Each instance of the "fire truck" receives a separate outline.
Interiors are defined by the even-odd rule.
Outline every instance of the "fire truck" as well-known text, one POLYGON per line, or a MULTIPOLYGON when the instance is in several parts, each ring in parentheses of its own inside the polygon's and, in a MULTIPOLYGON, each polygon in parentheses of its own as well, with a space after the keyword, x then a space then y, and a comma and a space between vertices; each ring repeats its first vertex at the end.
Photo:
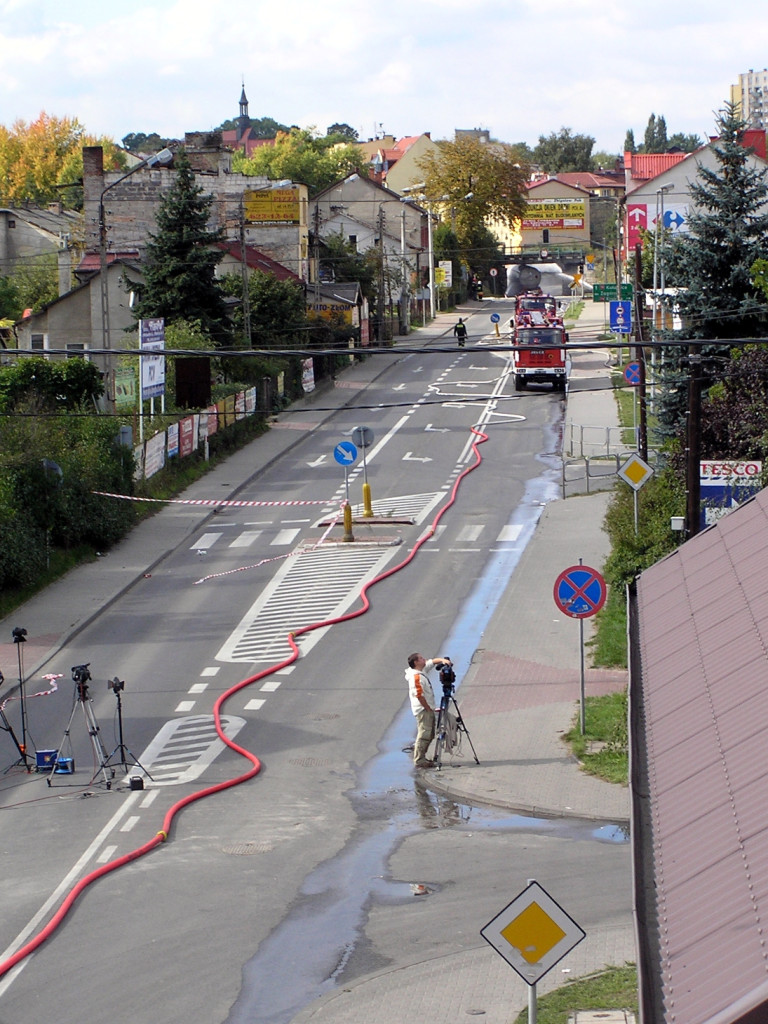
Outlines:
POLYGON ((565 391, 570 365, 566 349, 558 346, 565 345, 568 340, 562 318, 558 315, 556 299, 551 295, 528 292, 516 297, 514 313, 510 325, 515 391, 525 390, 528 383, 551 383, 554 391, 565 391))

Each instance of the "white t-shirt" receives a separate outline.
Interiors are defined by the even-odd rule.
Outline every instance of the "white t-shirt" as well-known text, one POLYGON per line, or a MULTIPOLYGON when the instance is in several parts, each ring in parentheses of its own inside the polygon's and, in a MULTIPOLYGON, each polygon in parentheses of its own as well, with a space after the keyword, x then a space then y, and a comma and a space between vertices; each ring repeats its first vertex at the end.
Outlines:
POLYGON ((410 701, 413 714, 416 715, 424 709, 419 700, 419 696, 423 696, 431 708, 435 708, 435 699, 432 684, 427 674, 435 665, 434 660, 427 660, 423 668, 419 669, 407 667, 405 671, 405 679, 408 684, 410 701))

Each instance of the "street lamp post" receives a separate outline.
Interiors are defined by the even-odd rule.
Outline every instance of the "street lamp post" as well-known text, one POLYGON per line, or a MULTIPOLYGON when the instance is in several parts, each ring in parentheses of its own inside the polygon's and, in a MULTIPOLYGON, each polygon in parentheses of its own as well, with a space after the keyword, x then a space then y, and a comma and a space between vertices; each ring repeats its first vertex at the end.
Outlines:
POLYGON ((109 313, 108 266, 107 247, 107 233, 105 203, 105 197, 107 192, 141 169, 158 165, 167 166, 173 160, 173 154, 170 149, 165 148, 137 164, 126 173, 102 189, 99 198, 99 228, 100 262, 101 315, 102 337, 102 354, 104 365, 104 374, 107 379, 107 401, 112 406, 113 397, 109 390, 109 375, 111 368, 110 352, 111 344, 109 313))

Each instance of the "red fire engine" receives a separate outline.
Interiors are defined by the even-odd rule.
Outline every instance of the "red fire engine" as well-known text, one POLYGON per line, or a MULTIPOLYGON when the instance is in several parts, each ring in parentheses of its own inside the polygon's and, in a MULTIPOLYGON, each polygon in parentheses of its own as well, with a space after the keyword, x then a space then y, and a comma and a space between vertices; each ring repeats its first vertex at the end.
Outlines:
POLYGON ((558 347, 568 342, 562 318, 558 315, 556 298, 536 291, 517 295, 514 314, 510 322, 515 391, 524 390, 528 383, 551 383, 553 390, 565 391, 570 365, 565 347, 558 347))

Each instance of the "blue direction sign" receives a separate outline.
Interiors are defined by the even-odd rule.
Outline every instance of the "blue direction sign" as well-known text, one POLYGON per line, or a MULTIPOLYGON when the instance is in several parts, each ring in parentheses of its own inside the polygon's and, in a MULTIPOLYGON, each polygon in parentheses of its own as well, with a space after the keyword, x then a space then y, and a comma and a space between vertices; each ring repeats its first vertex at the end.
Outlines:
POLYGON ((611 301, 609 305, 610 307, 610 329, 612 333, 631 333, 632 322, 631 311, 631 302, 622 300, 623 301, 611 301))
POLYGON ((500 316, 499 314, 494 312, 490 316, 490 320, 494 323, 498 323, 500 320, 500 316))
POLYGON ((564 570, 558 577, 554 586, 554 600, 559 609, 565 614, 574 618, 587 618, 597 613, 606 601, 607 589, 605 578, 596 570, 586 565, 576 565, 564 570))
POLYGON ((356 460, 358 455, 357 447, 350 441, 342 441, 335 446, 334 453, 334 457, 338 464, 345 466, 353 465, 356 460))
POLYGON ((625 365, 623 373, 624 377, 627 382, 632 385, 639 385, 641 381, 641 371, 640 364, 636 362, 632 362, 625 365))

